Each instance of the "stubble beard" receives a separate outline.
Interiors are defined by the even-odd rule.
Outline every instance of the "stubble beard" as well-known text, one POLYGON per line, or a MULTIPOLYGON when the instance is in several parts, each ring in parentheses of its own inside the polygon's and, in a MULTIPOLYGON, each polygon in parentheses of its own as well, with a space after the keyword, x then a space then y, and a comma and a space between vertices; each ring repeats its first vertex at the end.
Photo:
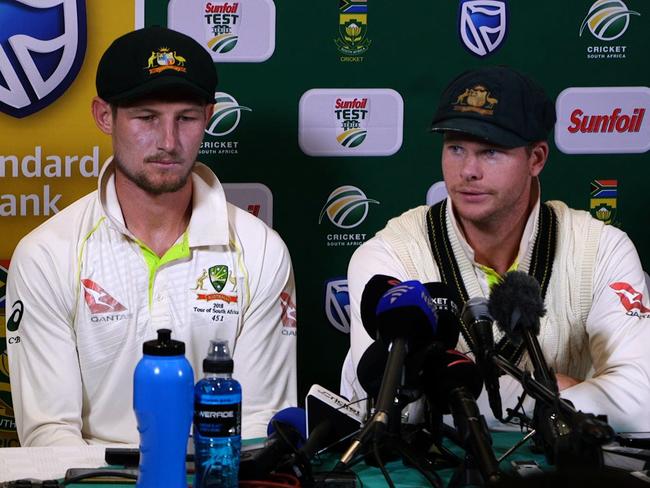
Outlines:
POLYGON ((137 187, 150 194, 156 196, 168 193, 177 192, 186 185, 192 171, 193 165, 190 165, 184 174, 172 179, 163 179, 160 181, 154 181, 144 170, 134 171, 129 168, 121 162, 119 158, 115 154, 114 159, 117 169, 129 180, 134 183, 137 187))

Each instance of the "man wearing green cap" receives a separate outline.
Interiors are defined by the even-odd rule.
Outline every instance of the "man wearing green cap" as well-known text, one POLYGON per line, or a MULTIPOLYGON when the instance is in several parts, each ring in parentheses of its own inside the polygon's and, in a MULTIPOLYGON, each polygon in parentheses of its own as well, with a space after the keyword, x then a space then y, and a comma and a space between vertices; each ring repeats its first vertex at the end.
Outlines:
POLYGON ((115 40, 100 59, 96 80, 98 96, 92 101, 92 114, 99 129, 111 137, 114 156, 100 171, 98 190, 77 201, 25 237, 15 250, 8 279, 7 302, 14 325, 8 335, 12 393, 19 438, 23 446, 66 445, 89 443, 138 443, 138 434, 132 406, 133 374, 145 341, 155 338, 157 329, 170 328, 174 339, 183 341, 197 380, 202 374, 202 363, 212 339, 228 340, 234 362, 234 375, 243 388, 242 434, 245 438, 265 436, 269 418, 278 410, 296 404, 295 290, 290 258, 283 240, 260 220, 226 202, 223 188, 213 171, 195 160, 212 111, 217 78, 211 55, 189 36, 165 28, 151 27, 131 32, 115 40))
MULTIPOLYGON (((444 282, 461 308, 470 297, 489 297, 491 288, 507 272, 517 270, 532 274, 541 285, 546 311, 538 338, 549 366, 557 373, 557 383, 563 397, 573 402, 578 410, 606 415, 615 430, 650 431, 650 357, 645 350, 650 342, 650 307, 644 276, 636 249, 625 233, 592 218, 587 212, 574 210, 559 201, 541 203, 539 177, 549 155, 548 135, 555 123, 554 106, 536 82, 516 70, 505 67, 486 67, 463 72, 444 89, 431 129, 443 135, 442 170, 449 197, 435 206, 415 208, 389 221, 386 227, 354 253, 348 271, 351 311, 351 348, 343 371, 342 392, 357 400, 367 395, 354 374, 372 340, 362 325, 360 310, 362 291, 373 275, 387 275, 403 281, 444 282)), ((505 375, 499 380, 503 408, 514 408, 522 389, 516 381, 505 375)), ((518 353, 495 326, 498 352, 531 370, 529 357, 518 353)), ((478 401, 492 428, 500 424, 490 415, 485 392, 478 401)), ((456 348, 466 353, 469 347, 462 336, 456 348)))

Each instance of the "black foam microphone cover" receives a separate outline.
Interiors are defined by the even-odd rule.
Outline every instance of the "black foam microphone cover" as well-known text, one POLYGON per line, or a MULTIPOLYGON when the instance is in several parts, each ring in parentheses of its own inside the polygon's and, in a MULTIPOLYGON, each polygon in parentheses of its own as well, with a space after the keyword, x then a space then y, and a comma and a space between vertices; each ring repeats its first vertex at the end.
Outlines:
POLYGON ((400 280, 390 276, 378 274, 372 277, 366 284, 362 293, 360 305, 360 314, 363 326, 371 338, 377 339, 377 316, 376 311, 378 303, 382 296, 389 290, 400 283, 400 280))
POLYGON ((438 318, 438 325, 435 340, 441 342, 449 349, 454 349, 457 345, 461 328, 460 317, 460 310, 459 306, 453 298, 449 287, 443 283, 437 282, 430 282, 424 284, 435 305, 436 311, 438 318))
POLYGON ((533 335, 538 335, 540 326, 539 319, 544 316, 546 312, 541 294, 540 285, 534 277, 519 271, 512 271, 505 274, 502 282, 492 288, 489 301, 489 311, 496 321, 498 325, 513 343, 520 344, 522 340, 522 329, 526 329, 533 335))
POLYGON ((463 387, 467 389, 475 399, 479 397, 483 386, 482 376, 475 363, 467 356, 455 350, 445 350, 447 351, 433 353, 423 366, 421 373, 423 387, 429 401, 433 403, 441 413, 451 413, 450 402, 450 392, 456 388, 463 387))
POLYGON ((368 347, 362 356, 357 367, 357 376, 359 383, 370 397, 376 399, 381 385, 383 372, 388 358, 388 346, 380 340, 377 340, 368 347))

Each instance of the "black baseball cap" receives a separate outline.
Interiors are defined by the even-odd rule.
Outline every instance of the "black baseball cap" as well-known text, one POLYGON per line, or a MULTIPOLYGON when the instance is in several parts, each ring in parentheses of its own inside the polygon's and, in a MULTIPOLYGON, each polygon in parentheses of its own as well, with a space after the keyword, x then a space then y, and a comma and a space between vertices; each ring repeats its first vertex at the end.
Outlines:
POLYGON ((130 32, 116 39, 107 49, 100 60, 96 76, 97 95, 109 103, 126 102, 161 91, 187 93, 198 96, 208 103, 215 103, 214 95, 217 82, 217 75, 213 60, 207 50, 191 37, 168 28, 152 26, 130 32))
POLYGON ((443 92, 432 125, 432 132, 456 132, 468 134, 498 145, 510 148, 524 146, 537 141, 547 140, 556 120, 555 108, 553 103, 538 84, 527 75, 505 66, 491 66, 465 71, 454 79, 443 92))

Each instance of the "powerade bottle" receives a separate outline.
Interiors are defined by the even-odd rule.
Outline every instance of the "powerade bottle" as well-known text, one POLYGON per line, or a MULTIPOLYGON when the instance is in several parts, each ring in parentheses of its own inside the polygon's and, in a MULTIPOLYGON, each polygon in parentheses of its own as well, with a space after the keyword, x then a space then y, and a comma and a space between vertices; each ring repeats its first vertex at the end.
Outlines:
POLYGON ((218 487, 223 488, 237 488, 241 441, 241 402, 242 396, 240 383, 232 378, 233 364, 228 347, 227 341, 211 341, 207 356, 203 362, 204 378, 197 383, 194 390, 194 428, 193 433, 195 448, 195 473, 194 488, 218 487))
POLYGON ((157 340, 146 341, 143 345, 144 355, 135 368, 133 403, 140 435, 140 451, 139 474, 136 487, 141 488, 187 488, 187 481, 185 460, 188 439, 192 421, 192 399, 194 380, 192 367, 185 357, 185 343, 171 339, 171 330, 159 328, 157 340))

